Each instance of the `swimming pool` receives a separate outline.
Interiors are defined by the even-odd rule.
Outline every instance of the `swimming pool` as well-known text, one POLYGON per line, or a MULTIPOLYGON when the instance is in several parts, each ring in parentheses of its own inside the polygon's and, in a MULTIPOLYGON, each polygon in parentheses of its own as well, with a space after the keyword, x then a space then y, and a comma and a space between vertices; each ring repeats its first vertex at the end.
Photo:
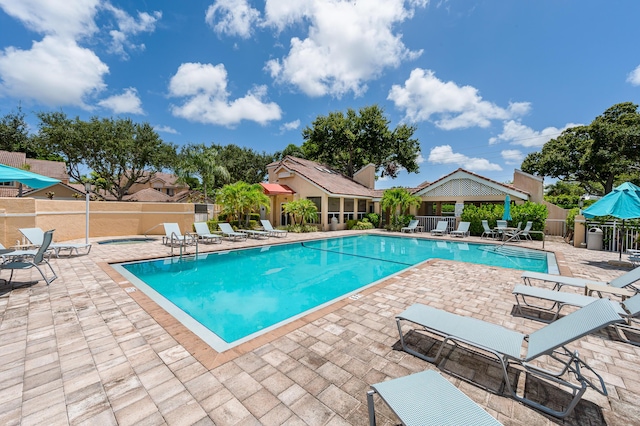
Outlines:
POLYGON ((126 263, 113 266, 124 276, 216 350, 223 351, 341 298, 356 292, 428 259, 437 258, 527 270, 548 272, 556 268, 553 254, 510 246, 507 253, 496 253, 497 246, 417 238, 374 235, 360 235, 238 250, 217 252, 188 257, 126 263))

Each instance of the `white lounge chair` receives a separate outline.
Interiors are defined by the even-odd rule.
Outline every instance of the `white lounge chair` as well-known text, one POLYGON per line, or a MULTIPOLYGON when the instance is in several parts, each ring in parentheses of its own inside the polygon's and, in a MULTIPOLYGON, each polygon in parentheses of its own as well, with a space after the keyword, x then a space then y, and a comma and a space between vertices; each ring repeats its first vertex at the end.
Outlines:
MULTIPOLYGON (((61 250, 68 250, 70 256, 75 251, 76 255, 80 254, 79 249, 87 249, 85 254, 89 254, 91 248, 91 244, 85 244, 81 243, 77 244, 71 243, 54 243, 52 242, 49 247, 54 253, 56 257, 59 257, 61 250)), ((40 228, 20 228, 19 231, 36 247, 43 245, 44 236, 45 232, 40 228)))
POLYGON ((371 385, 372 390, 367 392, 367 400, 370 426, 375 426, 376 422, 373 396, 377 393, 401 421, 403 425, 432 425, 436 426, 449 425, 498 426, 501 424, 451 383, 434 370, 428 370, 421 372, 371 385))
POLYGON ((255 230, 246 229, 242 229, 241 232, 243 232, 247 234, 249 238, 262 239, 266 239, 270 237, 271 233, 267 231, 255 230))
POLYGON ((10 270, 11 274, 7 283, 10 284, 15 270, 25 270, 33 268, 36 268, 47 284, 48 285, 58 277, 45 255, 51 244, 53 237, 53 230, 49 230, 44 233, 42 242, 35 254, 25 254, 20 257, 14 257, 0 265, 0 269, 5 270, 10 270), (43 269, 40 268, 46 266, 50 269, 52 276, 48 278, 43 269))
POLYGON ((168 245, 172 247, 177 246, 186 246, 196 244, 197 240, 198 239, 196 235, 188 232, 183 235, 177 223, 163 223, 165 234, 163 238, 163 244, 168 245))
POLYGON ((489 227, 488 222, 487 220, 483 220, 481 221, 483 228, 483 233, 481 234, 481 238, 489 237, 491 238, 495 238, 496 236, 496 232, 489 227))
POLYGON ((404 227, 401 228, 401 232, 408 232, 413 233, 417 231, 417 227, 419 223, 419 220, 410 220, 408 226, 404 227))
POLYGON ((464 238, 470 234, 469 230, 470 222, 463 222, 461 221, 458 226, 459 227, 455 230, 450 232, 451 237, 452 236, 464 238))
POLYGON ((236 240, 246 240, 248 236, 248 234, 244 232, 237 232, 233 230, 232 226, 228 223, 218 223, 218 225, 222 231, 223 237, 229 238, 235 241, 236 240))
POLYGON ((532 230, 533 222, 531 221, 527 221, 527 222, 524 229, 521 231, 520 236, 520 237, 532 240, 532 238, 530 234, 531 228, 532 230))
POLYGON ((581 288, 584 288, 586 293, 591 292, 600 292, 600 296, 604 292, 612 293, 627 297, 631 297, 640 290, 639 288, 633 285, 640 280, 640 267, 625 273, 609 282, 605 282, 588 279, 569 277, 544 273, 526 271, 520 276, 523 278, 525 285, 532 285, 534 280, 554 283, 553 289, 560 290, 563 285, 581 288))
POLYGON ((276 229, 274 228, 269 220, 261 220, 261 223, 265 231, 270 233, 272 237, 273 236, 282 237, 286 237, 287 233, 287 231, 286 230, 282 230, 276 229))
POLYGON ((436 228, 432 229, 431 231, 431 235, 439 235, 441 236, 446 234, 447 233, 448 221, 444 220, 446 221, 439 221, 437 224, 436 228))
POLYGON ((567 344, 610 325, 624 322, 609 299, 598 299, 592 303, 528 335, 519 333, 510 329, 474 318, 462 316, 421 304, 414 304, 396 317, 397 326, 403 350, 429 362, 436 363, 444 349, 448 350, 458 345, 470 350, 493 355, 499 362, 502 368, 504 385, 513 398, 556 417, 563 418, 568 416, 589 386, 606 397, 607 393, 603 378, 578 357, 578 353, 567 348, 567 344), (508 373, 509 366, 516 366, 527 374, 555 383, 569 390, 572 395, 572 399, 561 412, 517 393, 517 387, 512 386, 508 373), (439 348, 433 357, 409 348, 405 341, 402 329, 402 321, 417 325, 437 341, 442 340, 439 348), (530 362, 546 355, 561 365, 560 371, 555 372, 546 370, 536 366, 530 362), (597 377, 599 384, 594 384, 594 380, 581 374, 586 368, 589 377, 597 377), (562 378, 564 376, 575 377, 579 385, 562 378))
MULTIPOLYGON (((570 306, 581 308, 599 299, 599 298, 568 292, 562 292, 544 288, 522 285, 516 285, 512 291, 516 300, 516 309, 521 316, 532 319, 543 320, 540 317, 528 314, 522 309, 523 307, 532 308, 538 312, 547 312, 553 314, 550 321, 554 321, 558 318, 563 307, 570 306), (551 302, 551 306, 543 306, 538 303, 532 303, 530 299, 536 299, 544 301, 551 302)), ((640 346, 640 341, 629 339, 625 331, 630 331, 636 335, 640 335, 640 328, 638 318, 640 314, 640 293, 621 302, 611 301, 618 314, 625 320, 625 324, 614 324, 614 327, 618 333, 619 337, 625 342, 640 346)))
POLYGON ((221 235, 212 233, 209 228, 208 224, 205 222, 194 222, 194 226, 197 237, 205 242, 208 242, 218 244, 222 242, 222 238, 221 235))

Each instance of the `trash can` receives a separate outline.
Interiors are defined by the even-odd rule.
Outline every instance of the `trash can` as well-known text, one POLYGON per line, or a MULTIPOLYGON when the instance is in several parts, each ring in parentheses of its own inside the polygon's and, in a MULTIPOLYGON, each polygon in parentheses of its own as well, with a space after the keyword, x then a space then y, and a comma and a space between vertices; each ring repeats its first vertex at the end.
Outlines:
POLYGON ((602 250, 603 244, 603 231, 599 228, 592 228, 588 231, 587 242, 587 250, 602 250))
POLYGON ((330 226, 330 231, 336 231, 337 229, 338 219, 334 217, 331 219, 330 226))

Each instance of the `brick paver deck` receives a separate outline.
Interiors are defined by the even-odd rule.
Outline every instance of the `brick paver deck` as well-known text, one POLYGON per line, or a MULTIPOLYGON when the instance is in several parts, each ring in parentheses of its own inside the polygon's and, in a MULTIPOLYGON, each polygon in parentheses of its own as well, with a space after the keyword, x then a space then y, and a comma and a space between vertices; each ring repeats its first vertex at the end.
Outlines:
MULTIPOLYGON (((361 293, 362 297, 346 299, 273 332, 219 355, 147 298, 108 266, 109 262, 166 256, 170 251, 159 242, 130 245, 94 245, 90 255, 51 260, 59 278, 48 287, 41 281, 33 283, 38 273, 17 271, 15 288, 0 284, 0 424, 177 425, 205 424, 228 425, 368 425, 366 394, 370 384, 428 369, 435 369, 505 425, 544 425, 561 423, 519 403, 449 375, 459 355, 452 355, 446 365, 432 365, 397 349, 398 336, 394 316, 416 301, 525 332, 540 328, 545 324, 512 315, 514 301, 511 291, 522 271, 439 260, 428 261, 361 293)), ((640 425, 640 348, 618 341, 612 332, 606 331, 587 336, 571 345, 604 378, 610 396, 606 397, 589 390, 566 424, 640 425)), ((574 248, 560 241, 547 241, 545 249, 558 252, 562 272, 607 281, 628 270, 608 264, 617 254, 574 248)), ((480 360, 469 359, 460 363, 457 371, 475 382, 482 382, 480 360)), ((199 247, 203 251, 273 243, 273 239, 199 247)), ((399 423, 381 402, 376 404, 379 424, 390 425, 399 423)), ((345 232, 292 235, 278 242, 349 234, 345 232)), ((519 243, 540 249, 540 242, 519 243)), ((543 386, 554 399, 553 387, 543 386)))

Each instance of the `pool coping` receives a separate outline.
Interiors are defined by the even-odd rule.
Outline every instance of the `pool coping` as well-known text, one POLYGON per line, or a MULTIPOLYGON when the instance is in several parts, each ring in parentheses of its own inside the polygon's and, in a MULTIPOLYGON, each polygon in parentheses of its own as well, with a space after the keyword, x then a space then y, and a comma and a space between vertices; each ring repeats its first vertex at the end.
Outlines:
MULTIPOLYGON (((135 260, 116 260, 105 262, 97 262, 98 266, 115 282, 144 310, 193 356, 208 369, 212 369, 254 350, 281 337, 353 302, 348 295, 355 293, 365 296, 389 285, 395 280, 400 279, 406 274, 410 274, 414 268, 422 267, 438 261, 468 264, 467 263, 444 259, 428 259, 360 289, 344 295, 332 302, 327 302, 328 305, 308 313, 265 333, 230 348, 222 352, 217 351, 146 294, 138 289, 131 281, 116 270, 112 264, 158 259, 167 257, 152 256, 147 258, 143 256, 135 260)), ((573 276, 562 253, 552 250, 540 250, 554 254, 560 275, 573 276)), ((250 247, 237 248, 238 250, 261 246, 268 241, 263 240, 261 244, 250 247)), ((334 238, 330 235, 325 237, 315 238, 310 240, 334 238)), ((212 250, 211 253, 223 250, 212 250)), ((284 244, 289 242, 278 242, 284 244)))

